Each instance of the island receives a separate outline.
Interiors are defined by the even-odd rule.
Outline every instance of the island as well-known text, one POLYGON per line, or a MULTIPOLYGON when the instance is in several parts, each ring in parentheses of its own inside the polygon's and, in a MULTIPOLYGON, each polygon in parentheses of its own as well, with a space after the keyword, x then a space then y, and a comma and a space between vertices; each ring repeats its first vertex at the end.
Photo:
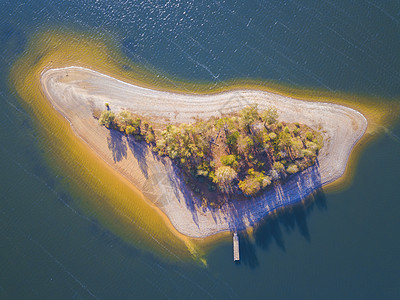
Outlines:
POLYGON ((45 96, 57 111, 69 121, 74 131, 98 156, 126 178, 144 194, 149 204, 160 208, 179 232, 190 237, 201 238, 225 231, 239 231, 255 224, 268 214, 278 209, 301 201, 315 190, 341 177, 346 169, 348 158, 354 146, 367 130, 367 120, 362 114, 350 108, 336 104, 305 101, 261 90, 231 90, 219 93, 206 94, 184 93, 152 89, 128 83, 89 69, 78 67, 67 67, 42 71, 41 84, 45 96))

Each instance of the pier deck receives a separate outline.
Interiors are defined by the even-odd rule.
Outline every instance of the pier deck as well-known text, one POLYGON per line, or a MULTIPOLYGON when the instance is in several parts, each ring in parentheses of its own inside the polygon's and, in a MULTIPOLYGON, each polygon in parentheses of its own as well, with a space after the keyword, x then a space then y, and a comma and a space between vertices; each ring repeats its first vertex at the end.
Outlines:
POLYGON ((234 261, 238 261, 240 260, 239 251, 239 238, 236 232, 235 232, 233 236, 233 251, 234 261))

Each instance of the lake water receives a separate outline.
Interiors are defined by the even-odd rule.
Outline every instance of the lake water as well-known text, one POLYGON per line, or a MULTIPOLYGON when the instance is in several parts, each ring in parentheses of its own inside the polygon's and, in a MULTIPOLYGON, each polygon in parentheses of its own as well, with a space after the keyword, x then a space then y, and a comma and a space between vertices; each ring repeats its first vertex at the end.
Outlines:
POLYGON ((52 1, 1 1, 0 24, 0 167, 0 299, 92 299, 190 298, 309 299, 398 299, 400 295, 400 224, 399 220, 400 198, 397 187, 400 177, 400 124, 392 126, 361 153, 355 172, 354 182, 344 191, 318 194, 314 203, 306 207, 298 207, 275 218, 268 218, 256 229, 253 238, 241 236, 242 262, 233 264, 231 242, 219 242, 207 256, 208 268, 189 263, 168 262, 141 247, 126 243, 79 209, 77 203, 86 201, 61 182, 65 175, 61 170, 55 171, 43 157, 54 149, 40 147, 40 128, 10 86, 9 71, 14 61, 26 51, 29 39, 41 32, 63 30, 90 32, 96 40, 113 36, 119 49, 133 61, 163 76, 195 82, 223 83, 231 79, 259 79, 293 86, 323 89, 338 94, 344 92, 363 95, 385 103, 400 101, 400 1, 394 1, 260 1, 52 1))

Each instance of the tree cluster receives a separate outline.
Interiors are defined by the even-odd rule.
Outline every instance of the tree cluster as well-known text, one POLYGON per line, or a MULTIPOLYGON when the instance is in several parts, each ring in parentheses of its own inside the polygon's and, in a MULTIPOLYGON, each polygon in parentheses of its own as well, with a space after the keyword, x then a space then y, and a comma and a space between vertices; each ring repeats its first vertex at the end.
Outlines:
POLYGON ((133 135, 136 140, 145 140, 159 156, 166 156, 173 160, 182 170, 195 191, 204 195, 211 192, 223 195, 235 195, 253 196, 268 187, 272 183, 281 181, 292 174, 302 171, 315 163, 319 151, 323 144, 321 135, 304 124, 279 122, 276 108, 272 107, 259 112, 257 105, 252 105, 245 108, 238 113, 227 117, 215 118, 190 124, 169 125, 155 131, 152 126, 138 118, 128 111, 121 111, 117 115, 109 110, 103 111, 99 119, 100 124, 108 128, 118 130, 127 135, 133 135))
POLYGON ((109 129, 117 130, 126 135, 134 137, 138 141, 145 140, 148 144, 153 145, 155 142, 155 132, 152 126, 148 122, 142 122, 141 118, 135 117, 133 113, 127 110, 124 110, 116 114, 110 110, 106 110, 101 113, 99 119, 99 123, 109 129))

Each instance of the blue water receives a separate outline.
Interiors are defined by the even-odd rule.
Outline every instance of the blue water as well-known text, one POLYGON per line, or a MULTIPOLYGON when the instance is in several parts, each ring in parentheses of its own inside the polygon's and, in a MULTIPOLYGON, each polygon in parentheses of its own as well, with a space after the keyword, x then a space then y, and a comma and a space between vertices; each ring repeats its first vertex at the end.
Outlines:
POLYGON ((95 218, 87 218, 74 204, 85 199, 74 199, 68 188, 61 184, 62 172, 56 177, 43 158, 43 153, 52 151, 39 146, 40 132, 7 83, 10 65, 25 51, 30 38, 43 31, 61 29, 90 32, 97 39, 107 39, 111 36, 126 56, 163 76, 191 81, 222 83, 230 79, 258 79, 296 86, 328 90, 335 93, 348 92, 373 97, 378 101, 400 101, 400 1, 192 1, 1 1, 0 24, 0 142, 0 299, 60 299, 83 298, 116 299, 127 298, 227 298, 318 299, 323 298, 398 299, 400 295, 400 228, 398 218, 400 207, 397 185, 400 175, 400 124, 392 127, 361 154, 354 181, 347 190, 334 193, 319 193, 312 205, 297 208, 274 219, 268 218, 256 230, 253 238, 241 236, 242 264, 232 264, 231 243, 221 243, 207 256, 208 268, 182 263, 172 264, 125 243, 97 223, 95 218))

